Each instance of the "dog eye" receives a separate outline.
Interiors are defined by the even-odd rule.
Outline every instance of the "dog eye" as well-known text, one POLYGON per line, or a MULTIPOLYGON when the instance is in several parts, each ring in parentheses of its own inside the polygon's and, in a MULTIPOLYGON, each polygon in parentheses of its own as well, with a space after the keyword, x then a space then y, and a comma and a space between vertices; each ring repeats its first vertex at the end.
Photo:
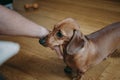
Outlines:
POLYGON ((56 36, 60 38, 63 37, 63 33, 62 35, 61 31, 58 31, 56 34, 56 36))

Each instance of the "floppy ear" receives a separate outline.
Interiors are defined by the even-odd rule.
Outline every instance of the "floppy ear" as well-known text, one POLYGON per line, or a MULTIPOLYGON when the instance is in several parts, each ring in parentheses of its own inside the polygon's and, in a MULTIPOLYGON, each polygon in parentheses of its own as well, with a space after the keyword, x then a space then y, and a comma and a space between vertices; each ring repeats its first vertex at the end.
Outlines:
POLYGON ((79 30, 74 30, 73 35, 70 41, 67 46, 67 54, 71 54, 69 55, 75 54, 82 48, 83 48, 85 43, 84 36, 79 30))

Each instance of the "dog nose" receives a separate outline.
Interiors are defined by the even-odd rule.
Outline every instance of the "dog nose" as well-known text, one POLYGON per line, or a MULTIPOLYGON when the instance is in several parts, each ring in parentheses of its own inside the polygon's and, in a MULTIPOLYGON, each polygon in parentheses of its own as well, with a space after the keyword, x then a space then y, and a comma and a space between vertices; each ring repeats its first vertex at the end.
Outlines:
POLYGON ((46 39, 48 38, 44 37, 40 39, 39 42, 40 44, 46 47, 47 46, 46 43, 46 39))

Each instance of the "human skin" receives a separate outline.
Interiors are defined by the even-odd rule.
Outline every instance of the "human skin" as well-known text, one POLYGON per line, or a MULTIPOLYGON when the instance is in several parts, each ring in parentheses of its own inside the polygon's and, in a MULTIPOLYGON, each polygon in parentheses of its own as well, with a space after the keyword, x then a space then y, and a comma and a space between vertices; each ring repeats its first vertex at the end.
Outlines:
POLYGON ((18 13, 12 10, 6 8, 1 5, 0 6, 0 35, 4 35, 15 36, 21 36, 30 37, 37 38, 41 38, 47 35, 48 33, 49 35, 49 32, 46 28, 35 23, 30 20, 27 19, 18 13))

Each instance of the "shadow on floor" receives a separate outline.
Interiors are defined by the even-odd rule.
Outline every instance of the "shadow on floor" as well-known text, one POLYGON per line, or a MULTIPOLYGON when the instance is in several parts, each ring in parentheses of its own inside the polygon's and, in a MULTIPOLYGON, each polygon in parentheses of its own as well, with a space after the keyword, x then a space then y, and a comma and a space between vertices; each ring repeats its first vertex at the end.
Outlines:
POLYGON ((120 50, 116 50, 113 54, 112 53, 110 57, 115 58, 120 58, 120 50))

